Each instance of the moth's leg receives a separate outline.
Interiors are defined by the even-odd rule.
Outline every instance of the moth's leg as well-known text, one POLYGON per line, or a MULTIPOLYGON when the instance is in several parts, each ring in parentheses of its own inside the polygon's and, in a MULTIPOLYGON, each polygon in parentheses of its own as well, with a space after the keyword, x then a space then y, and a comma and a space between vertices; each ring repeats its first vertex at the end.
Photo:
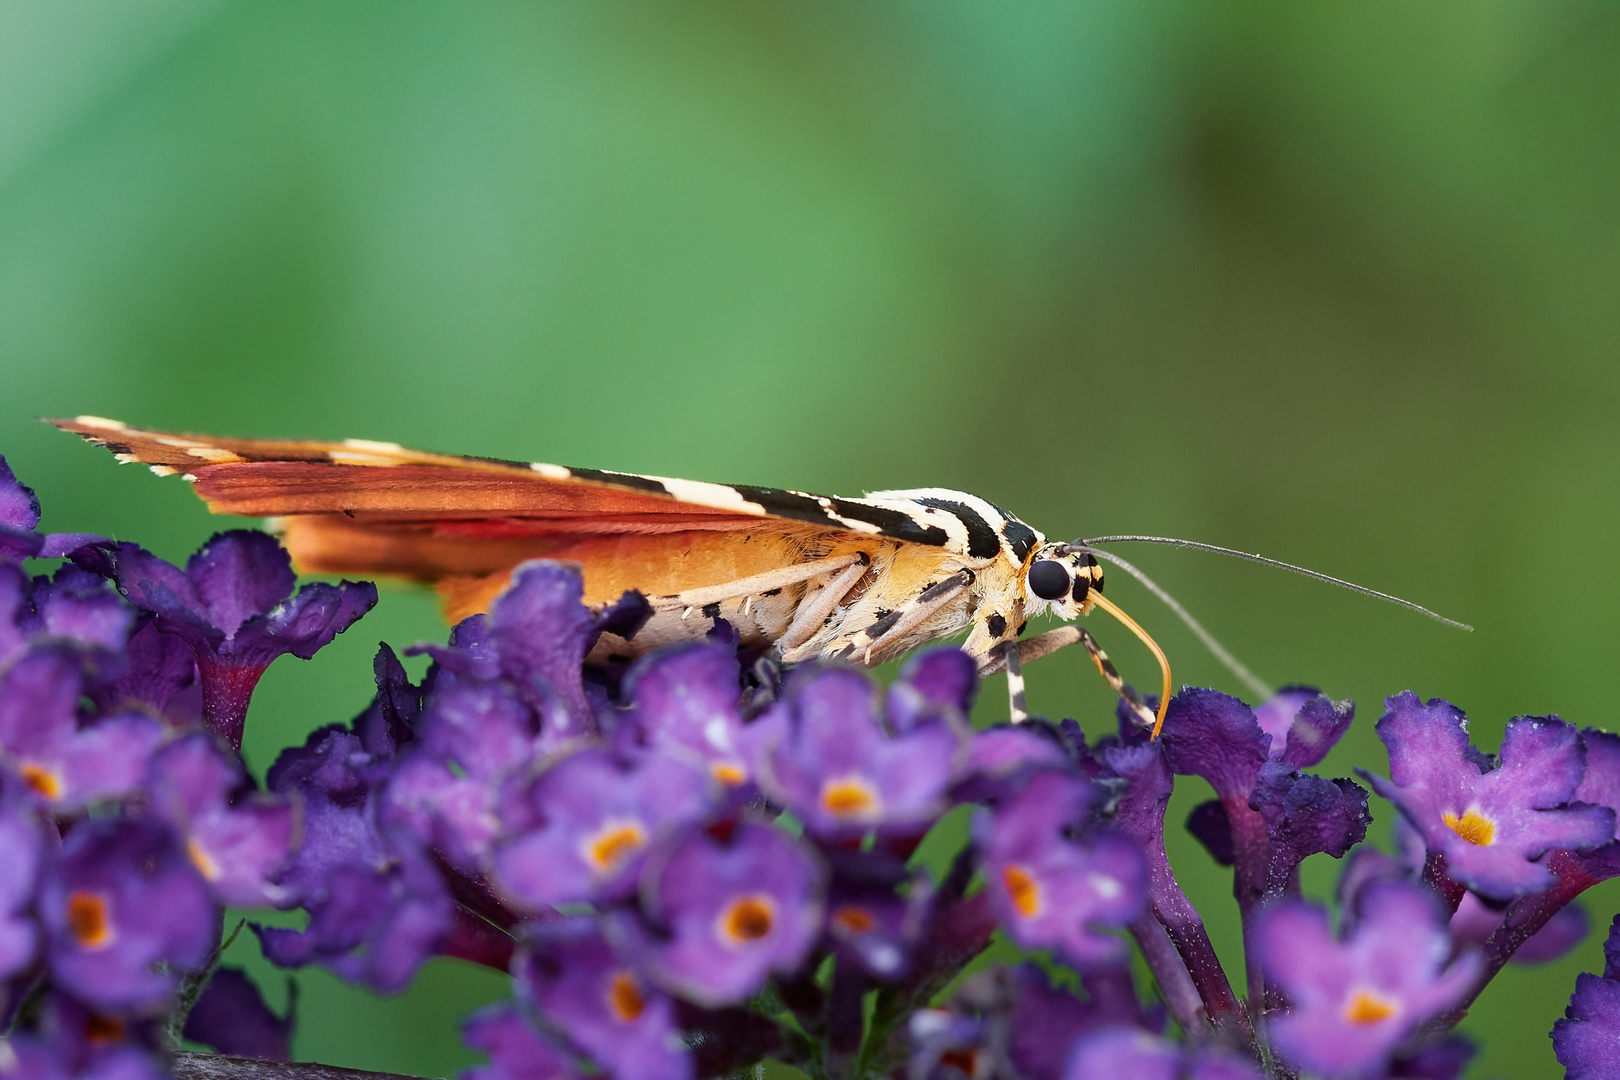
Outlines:
POLYGON ((1028 720, 1028 714, 1024 680, 1021 669, 1021 651, 1017 641, 1007 641, 999 651, 1002 655, 1002 661, 1006 671, 1009 696, 1009 713, 1011 722, 1017 724, 1028 720))
POLYGON ((862 554, 821 589, 809 603, 802 604, 786 630, 776 642, 784 660, 795 660, 799 658, 789 656, 790 651, 810 640, 821 627, 831 613, 869 569, 871 559, 862 554))
MULTIPOLYGON (((1056 629, 1019 643, 1018 661, 1028 663, 1076 643, 1083 644, 1094 665, 1113 691, 1123 700, 1144 726, 1153 727, 1156 719, 1154 711, 1148 708, 1134 689, 1126 685, 1105 652, 1085 628, 1071 625, 1056 629)), ((980 668, 980 676, 989 676, 1006 669, 1009 654, 998 650, 988 664, 980 668)))
POLYGON ((974 572, 965 568, 926 589, 900 608, 880 618, 854 636, 850 647, 861 655, 862 662, 869 665, 873 662, 873 654, 886 642, 882 640, 901 641, 909 630, 925 621, 941 608, 952 601, 972 584, 975 578, 974 572))
POLYGON ((859 565, 863 568, 871 561, 865 553, 852 553, 795 565, 711 586, 688 590, 677 594, 653 598, 653 606, 664 609, 682 608, 691 610, 741 597, 749 597, 802 582, 815 577, 859 565))

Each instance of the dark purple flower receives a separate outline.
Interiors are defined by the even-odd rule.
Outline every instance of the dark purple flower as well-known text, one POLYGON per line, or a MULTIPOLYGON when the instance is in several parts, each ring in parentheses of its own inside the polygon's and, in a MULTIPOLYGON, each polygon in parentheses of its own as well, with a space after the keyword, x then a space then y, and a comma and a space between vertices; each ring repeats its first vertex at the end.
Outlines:
POLYGON ((297 995, 297 983, 288 978, 289 998, 285 1016, 277 1016, 264 1001, 257 987, 241 968, 219 967, 186 1018, 183 1033, 186 1039, 208 1046, 220 1054, 276 1061, 289 1061, 297 995))
POLYGON ((307 660, 376 605, 376 587, 368 583, 309 584, 292 596, 296 581, 287 552, 268 534, 239 530, 214 535, 181 569, 127 542, 118 545, 106 554, 111 573, 123 595, 139 607, 156 615, 161 629, 185 639, 193 649, 202 679, 205 721, 238 748, 248 703, 262 672, 277 658, 288 653, 307 660))
POLYGON ((1353 702, 1334 702, 1314 687, 1292 686, 1285 688, 1253 711, 1258 727, 1271 738, 1267 751, 1271 759, 1284 761, 1296 768, 1306 768, 1320 763, 1348 729, 1354 718, 1353 702))
POLYGON ((271 882, 292 854, 298 824, 293 805, 283 796, 255 792, 237 760, 222 750, 211 733, 198 731, 169 743, 152 758, 149 786, 153 808, 167 819, 184 840, 189 857, 219 903, 238 907, 283 906, 290 898, 287 888, 271 882))
POLYGON ((618 924, 629 950, 642 961, 654 982, 707 1008, 742 1001, 757 990, 771 972, 790 973, 802 964, 821 931, 824 869, 805 846, 775 826, 745 821, 737 826, 726 844, 702 832, 690 832, 650 869, 643 888, 644 904, 656 932, 645 931, 626 918, 618 924))
POLYGON ((40 505, 34 492, 17 479, 4 458, 0 455, 0 556, 19 560, 32 557, 39 552, 44 538, 35 532, 40 520, 40 505))
POLYGON ((939 816, 968 744, 969 733, 955 717, 943 716, 892 736, 885 732, 877 712, 878 692, 867 675, 840 668, 820 668, 790 679, 783 700, 759 723, 781 725, 763 757, 761 783, 771 798, 793 812, 811 834, 826 838, 853 838, 871 831, 902 835, 920 834, 939 816))
POLYGON ((202 698, 195 657, 192 648, 183 638, 161 631, 156 620, 148 619, 130 638, 124 650, 128 662, 126 671, 111 681, 89 687, 90 696, 100 710, 107 713, 128 709, 142 709, 159 713, 173 727, 186 727, 200 722, 202 713, 202 698))
POLYGON ((267 958, 286 968, 318 962, 344 977, 390 994, 404 988, 422 962, 439 950, 451 935, 454 906, 441 876, 417 838, 403 825, 378 823, 368 772, 375 767, 355 734, 336 728, 315 732, 303 749, 285 751, 268 775, 272 790, 298 793, 304 805, 303 842, 280 880, 311 914, 305 931, 255 926, 267 958))
POLYGON ((1421 886, 1404 882, 1375 882, 1362 891, 1359 922, 1343 941, 1330 934, 1326 909, 1299 901, 1283 900, 1259 912, 1251 941, 1267 977, 1292 1003, 1291 1011, 1270 1021, 1271 1040, 1278 1053, 1301 1069, 1330 1078, 1381 1076, 1395 1048, 1423 1023, 1459 1002, 1480 967, 1478 954, 1466 953, 1448 966, 1453 951, 1443 913, 1433 893, 1421 886))
POLYGON ((1341 859, 1351 847, 1361 842, 1371 821, 1367 792, 1348 778, 1331 780, 1298 772, 1289 762, 1274 760, 1262 766, 1250 798, 1250 808, 1260 814, 1266 825, 1270 846, 1267 890, 1270 894, 1288 890, 1296 883, 1298 866, 1310 855, 1324 853, 1341 859))
POLYGON ((1447 876, 1488 897, 1503 900, 1548 889, 1554 880, 1540 858, 1552 848, 1592 848, 1614 838, 1615 812, 1607 807, 1572 804, 1585 769, 1585 754, 1576 728, 1554 718, 1516 718, 1508 724, 1498 765, 1493 769, 1470 744, 1462 711, 1437 698, 1424 705, 1412 691, 1387 699, 1388 711, 1376 727, 1390 754, 1390 780, 1366 776, 1380 794, 1394 802, 1424 837, 1430 853, 1444 857, 1447 876))
POLYGON ((1008 1018, 1009 1033, 1007 1054, 1020 1075, 1028 1080, 1062 1080, 1074 1041, 1087 1032, 1105 1026, 1145 1027, 1145 1019, 1126 971, 1109 972, 1101 978, 1095 975, 1082 976, 1082 984, 1091 996, 1084 1000, 1050 983, 1045 973, 1033 964, 1023 964, 1015 972, 1016 997, 1008 1018))
POLYGON ((45 847, 41 823, 18 782, 0 773, 0 867, 4 868, 0 873, 0 981, 7 979, 28 965, 34 957, 38 944, 38 931, 30 913, 45 847))
POLYGON ((497 845, 494 861, 505 894, 530 909, 570 903, 622 898, 635 890, 636 878, 652 844, 684 825, 702 820, 714 804, 714 784, 695 764, 672 757, 649 755, 627 760, 608 751, 592 748, 570 755, 508 793, 502 800, 502 821, 507 838, 497 845))
POLYGON ((595 733, 594 714, 582 680, 583 660, 604 630, 631 637, 651 612, 641 594, 629 593, 598 613, 583 605, 583 582, 576 568, 536 559, 514 569, 509 587, 494 601, 487 622, 488 641, 497 655, 500 674, 514 684, 536 710, 544 712, 553 695, 565 705, 565 713, 552 720, 550 736, 555 739, 595 733))
POLYGON ((208 958, 217 939, 219 914, 208 898, 206 887, 169 831, 152 821, 89 820, 79 823, 69 833, 57 858, 50 862, 41 881, 38 908, 47 939, 50 966, 55 985, 97 1009, 125 1015, 157 1012, 166 1006, 181 974, 198 969, 208 958))
POLYGON ((1568 1080, 1610 1080, 1617 1075, 1616 1047, 1620 1045, 1620 916, 1616 916, 1604 945, 1605 968, 1602 976, 1584 973, 1579 975, 1564 1019, 1555 1022, 1551 1035, 1557 1060, 1566 1067, 1568 1080))
POLYGON ((463 1040, 469 1048, 489 1055, 489 1064, 465 1069, 457 1080, 572 1080, 580 1075, 570 1059, 571 1055, 534 1029, 509 1002, 501 1002, 474 1013, 463 1025, 463 1040))
POLYGON ((66 646, 40 645, 18 658, 0 682, 0 755, 38 797, 54 807, 72 809, 100 799, 118 797, 132 792, 144 777, 148 757, 164 735, 162 724, 143 714, 127 714, 80 724, 79 705, 85 684, 80 655, 66 646))
POLYGON ((405 821, 457 867, 473 871, 487 855, 501 827, 497 814, 497 795, 501 781, 514 769, 531 766, 537 757, 538 724, 531 710, 513 695, 505 683, 464 680, 434 694, 421 719, 418 736, 404 753, 385 794, 388 815, 405 821))
POLYGON ((899 677, 887 692, 885 713, 895 732, 906 732, 934 720, 945 720, 958 724, 966 723, 979 684, 976 663, 962 650, 954 648, 934 648, 920 653, 906 662, 899 677))
POLYGON ((1084 831, 1094 798, 1091 785, 1081 778, 1056 772, 1041 772, 1032 777, 1022 790, 994 808, 978 812, 973 833, 982 853, 987 894, 1003 926, 1016 943, 1028 947, 1056 947, 1070 963, 1082 968, 1114 963, 1122 956, 1124 943, 1103 930, 1128 924, 1142 912, 1145 901, 1147 870, 1142 853, 1125 835, 1109 831, 1084 831), (1070 838, 1077 831, 1084 839, 1070 838))
POLYGON ((914 876, 901 860, 891 854, 833 849, 827 853, 831 871, 826 906, 826 936, 841 964, 852 964, 879 981, 895 981, 907 973, 913 953, 931 910, 932 888, 926 875, 914 876))
POLYGON ((693 1064, 678 1034, 673 1000, 645 983, 635 969, 620 959, 590 919, 535 924, 533 938, 514 966, 518 995, 532 1005, 555 1037, 567 1041, 619 1080, 689 1080, 693 1064))

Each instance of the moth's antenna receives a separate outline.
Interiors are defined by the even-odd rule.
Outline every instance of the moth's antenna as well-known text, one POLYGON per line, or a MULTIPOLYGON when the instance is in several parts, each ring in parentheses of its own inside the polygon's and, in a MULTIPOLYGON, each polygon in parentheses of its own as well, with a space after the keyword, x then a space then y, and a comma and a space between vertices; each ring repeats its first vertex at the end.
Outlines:
POLYGON ((1275 695, 1275 689, 1257 676, 1230 652, 1172 596, 1138 568, 1113 553, 1092 547, 1087 543, 1072 545, 1118 566, 1140 582, 1183 621, 1214 657, 1262 701, 1267 700, 1275 695))
POLYGON ((1210 544, 1173 538, 1144 535, 1115 535, 1077 541, 1076 546, 1093 547, 1100 544, 1124 542, 1148 542, 1188 548, 1222 554, 1285 570, 1413 610, 1443 624, 1466 631, 1473 631, 1472 626, 1441 615, 1414 602, 1322 573, 1264 556, 1210 544))

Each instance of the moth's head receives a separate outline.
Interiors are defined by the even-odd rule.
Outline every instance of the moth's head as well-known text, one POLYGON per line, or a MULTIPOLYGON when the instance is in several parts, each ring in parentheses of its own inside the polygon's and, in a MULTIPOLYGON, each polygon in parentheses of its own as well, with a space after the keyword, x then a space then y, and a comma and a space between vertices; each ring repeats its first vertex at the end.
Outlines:
POLYGON ((1092 592, 1100 593, 1103 588, 1103 571, 1090 551, 1073 549, 1065 543, 1047 542, 1036 550, 1025 572, 1025 610, 1032 615, 1049 611, 1063 620, 1071 620, 1087 613, 1092 605, 1092 592))

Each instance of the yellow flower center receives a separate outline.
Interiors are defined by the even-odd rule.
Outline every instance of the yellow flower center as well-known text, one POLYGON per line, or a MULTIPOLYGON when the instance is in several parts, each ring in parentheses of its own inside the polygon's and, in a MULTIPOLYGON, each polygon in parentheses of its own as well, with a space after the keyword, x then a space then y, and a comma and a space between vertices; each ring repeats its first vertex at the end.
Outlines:
POLYGON ((730 762, 716 762, 711 767, 711 773, 720 784, 729 787, 735 787, 744 783, 747 778, 746 772, 740 765, 730 762))
POLYGON ((645 999, 635 979, 630 973, 621 971, 613 975, 610 981, 608 992, 608 1005, 611 1013, 620 1023, 631 1023, 639 1019, 645 1007, 645 999))
POLYGON ((599 876, 609 876, 617 871, 647 844, 648 838, 645 830, 639 821, 610 820, 595 832, 586 836, 582 843, 583 854, 586 861, 599 876))
POLYGON ((1343 1011, 1344 1021, 1357 1026, 1367 1026, 1380 1023, 1394 1016, 1399 1009, 1396 1002, 1365 989, 1358 989, 1352 994, 1343 1011))
POLYGON ((187 852, 191 862, 205 879, 211 881, 217 880, 220 874, 220 869, 217 863, 195 839, 190 839, 187 844, 187 852))
POLYGON ((764 895, 749 895, 735 899, 723 909, 717 921, 719 935, 723 941, 734 947, 747 945, 766 937, 773 929, 776 911, 774 900, 764 895))
POLYGON ((78 943, 88 949, 98 949, 110 944, 114 936, 109 917, 109 902, 104 895, 87 891, 75 891, 67 897, 67 924, 69 932, 78 943))
POLYGON ((1478 846, 1489 846, 1494 842, 1496 830, 1495 823, 1476 809, 1471 807, 1460 817, 1449 812, 1443 813, 1443 822, 1466 842, 1478 846))
POLYGON ((828 813, 839 819, 854 820, 874 817, 880 806, 878 794, 869 782, 857 775, 843 776, 826 780, 821 793, 821 804, 828 813))
POLYGON ((22 779, 27 786, 45 799, 53 801, 60 797, 62 789, 62 781, 59 773, 33 762, 23 762, 19 767, 22 779))
POLYGON ((1024 918, 1032 918, 1039 914, 1042 909, 1041 889, 1038 883, 1028 870, 1018 864, 1009 864, 1002 872, 1003 883, 1016 911, 1024 918))

